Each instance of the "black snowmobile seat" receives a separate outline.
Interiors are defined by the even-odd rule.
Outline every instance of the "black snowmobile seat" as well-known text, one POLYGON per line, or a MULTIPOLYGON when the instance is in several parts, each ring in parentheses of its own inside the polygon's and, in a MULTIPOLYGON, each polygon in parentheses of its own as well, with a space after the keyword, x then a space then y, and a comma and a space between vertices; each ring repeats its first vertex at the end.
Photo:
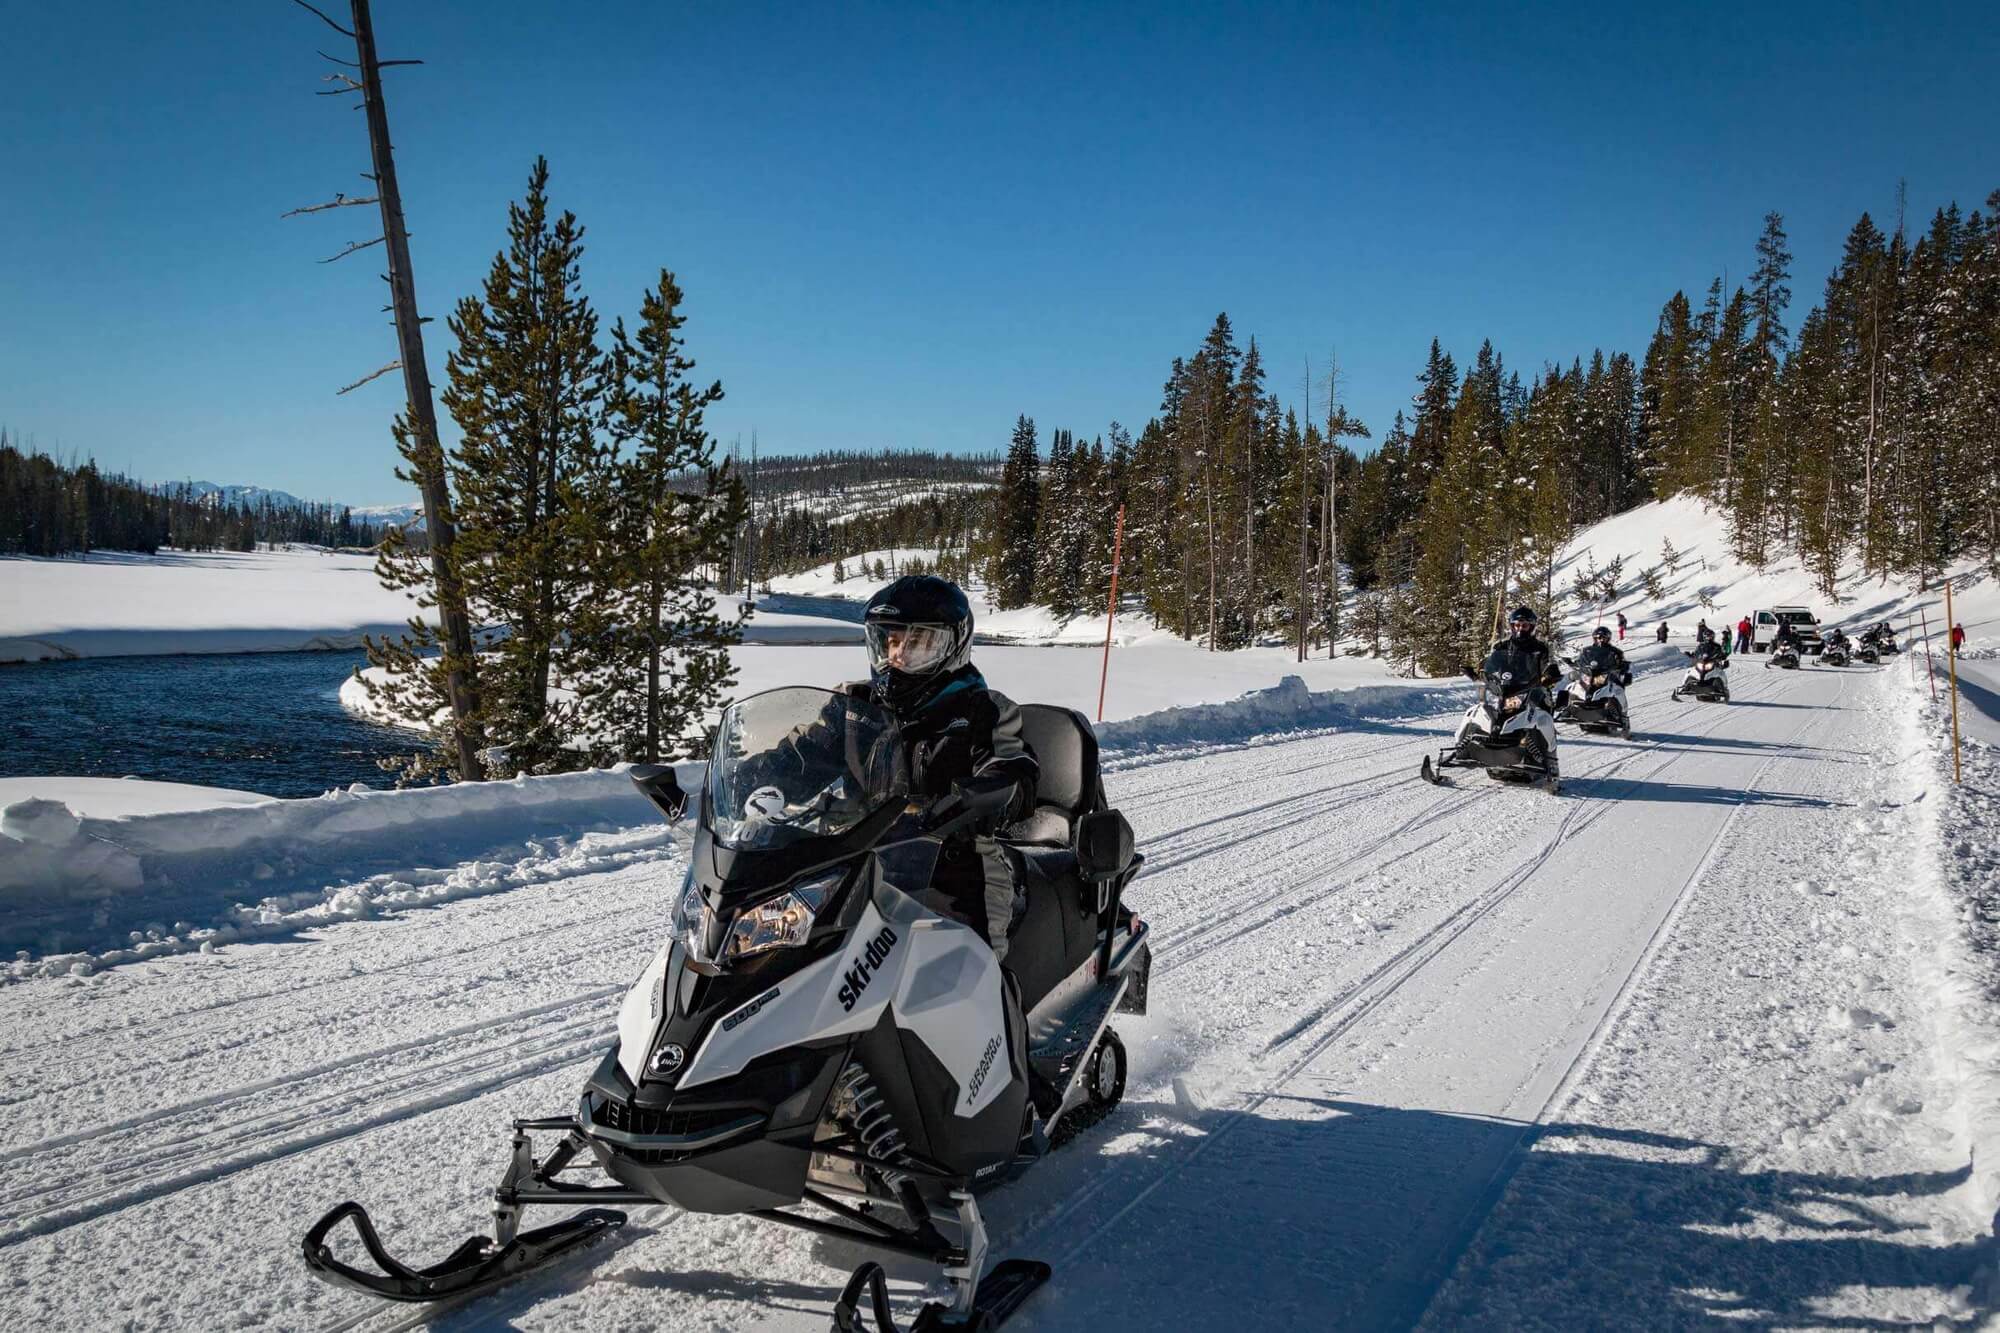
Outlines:
POLYGON ((1021 985, 1023 1008, 1029 1010, 1090 956, 1098 937, 1093 893, 1080 875, 1074 845, 1076 822, 1082 815, 1104 807, 1096 738, 1090 724, 1079 712, 1050 705, 1020 705, 1023 738, 1040 766, 1033 811, 1002 835, 1024 862, 1025 912, 1010 936, 1007 964, 1021 985))

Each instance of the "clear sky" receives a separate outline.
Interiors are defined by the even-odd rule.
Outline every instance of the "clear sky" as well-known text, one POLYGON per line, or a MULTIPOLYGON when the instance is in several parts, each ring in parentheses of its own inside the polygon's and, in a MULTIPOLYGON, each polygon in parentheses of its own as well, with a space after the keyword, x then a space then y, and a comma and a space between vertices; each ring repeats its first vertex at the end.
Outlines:
MULTIPOLYGON (((888 445, 1000 449, 1018 412, 1089 435, 1151 414, 1171 358, 1196 344, 1219 309, 1260 342, 1284 397, 1336 347, 1348 402, 1381 437, 1436 335, 1464 364, 1485 336, 1522 372, 1602 346, 1640 354, 1666 296, 1747 274, 1763 212, 1783 211, 1796 257, 1794 328, 1863 208, 1892 225, 1899 178, 1916 225, 1950 199, 1970 209, 2000 184, 2000 9, 1991 4, 1634 6, 1105 6, 375 2, 382 54, 428 61, 390 74, 389 100, 435 374, 448 350, 442 315, 483 276, 535 154, 551 158, 553 197, 589 228, 584 282, 608 323, 667 265, 688 292, 692 351, 728 391, 711 427, 776 452, 888 445)), ((365 126, 343 99, 311 96, 341 38, 286 0, 56 5, 8 0, 0 118, 0 424, 43 447, 142 475, 262 484, 357 504, 405 501, 386 427, 401 398, 394 376, 339 399, 332 391, 395 355, 374 258, 314 262, 377 231, 366 209, 280 222, 285 208, 367 190, 365 126)))

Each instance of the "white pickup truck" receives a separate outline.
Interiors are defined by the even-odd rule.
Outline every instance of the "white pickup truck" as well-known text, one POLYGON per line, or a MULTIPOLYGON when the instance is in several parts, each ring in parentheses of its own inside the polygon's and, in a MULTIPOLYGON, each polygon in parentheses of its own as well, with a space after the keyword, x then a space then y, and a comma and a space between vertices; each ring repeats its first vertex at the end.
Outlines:
POLYGON ((1788 625, 1799 642, 1801 654, 1820 654, 1824 647, 1819 629, 1820 620, 1809 608, 1802 606, 1778 606, 1773 608, 1756 610, 1751 614, 1752 628, 1751 648, 1756 652, 1768 652, 1780 628, 1788 625))

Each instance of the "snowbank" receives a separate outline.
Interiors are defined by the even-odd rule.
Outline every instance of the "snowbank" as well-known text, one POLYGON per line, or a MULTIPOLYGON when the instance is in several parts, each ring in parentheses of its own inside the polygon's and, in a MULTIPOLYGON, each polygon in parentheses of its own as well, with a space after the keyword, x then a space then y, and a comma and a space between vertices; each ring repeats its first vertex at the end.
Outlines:
MULTIPOLYGON (((380 910, 494 891, 576 865, 613 864, 666 849, 670 833, 622 768, 501 782, 406 790, 351 788, 304 800, 265 799, 242 793, 110 780, 80 789, 78 779, 21 779, 8 782, 0 815, 0 947, 17 953, 15 975, 122 961, 373 914, 380 910), (105 798, 103 788, 137 788, 122 804, 105 798)), ((688 767, 686 781, 699 781, 699 766, 688 767)))
POLYGON ((78 558, 0 558, 0 662, 93 656, 315 650, 357 647, 364 636, 400 633, 416 607, 404 594, 383 589, 373 574, 373 557, 299 546, 245 553, 164 551, 151 555, 102 551, 78 558))

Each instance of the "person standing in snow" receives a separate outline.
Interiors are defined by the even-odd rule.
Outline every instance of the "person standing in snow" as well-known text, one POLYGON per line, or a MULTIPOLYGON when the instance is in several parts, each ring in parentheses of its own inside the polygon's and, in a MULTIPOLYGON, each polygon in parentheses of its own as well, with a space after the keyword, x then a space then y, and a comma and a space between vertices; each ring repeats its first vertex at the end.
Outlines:
POLYGON ((1627 617, 1623 612, 1619 612, 1616 617, 1617 631, 1617 636, 1620 643, 1624 640, 1627 627, 1627 617))
POLYGON ((1658 627, 1656 638, 1658 642, 1663 644, 1668 641, 1669 633, 1668 623, 1663 620, 1658 627))
POLYGON ((1751 646, 1752 624, 1747 615, 1738 621, 1735 649, 1738 653, 1748 653, 1751 646))
POLYGON ((1962 651, 1966 636, 1962 624, 1954 624, 1950 631, 1950 646, 1953 654, 1957 655, 1962 651))

